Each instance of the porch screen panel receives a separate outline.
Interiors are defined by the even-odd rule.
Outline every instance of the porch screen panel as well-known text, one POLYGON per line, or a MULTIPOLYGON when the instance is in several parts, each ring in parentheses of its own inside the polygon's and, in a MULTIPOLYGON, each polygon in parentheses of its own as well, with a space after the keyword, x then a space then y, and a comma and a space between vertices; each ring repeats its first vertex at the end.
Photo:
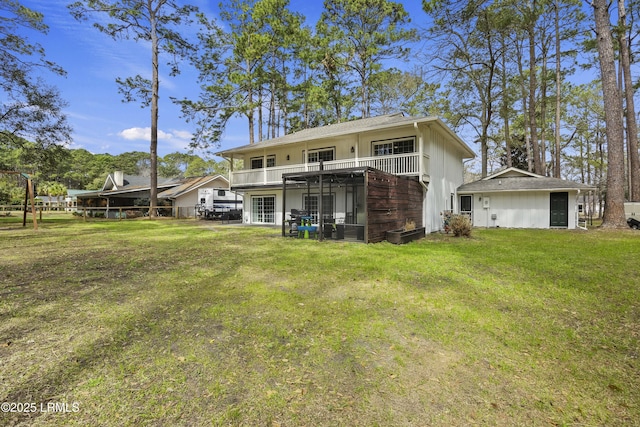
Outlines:
MULTIPOLYGON (((318 200, 319 200, 317 195, 312 195, 310 196, 305 196, 304 201, 304 210, 317 221, 318 217, 318 200)), ((333 218, 334 208, 334 199, 333 195, 323 195, 323 218, 333 218)))

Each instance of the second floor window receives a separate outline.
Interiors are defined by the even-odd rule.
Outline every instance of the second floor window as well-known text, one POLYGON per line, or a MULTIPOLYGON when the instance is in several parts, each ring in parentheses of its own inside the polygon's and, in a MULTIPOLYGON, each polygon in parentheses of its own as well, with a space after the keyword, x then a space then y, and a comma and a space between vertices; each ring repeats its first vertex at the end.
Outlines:
POLYGON ((375 156, 380 156, 411 153, 415 152, 415 138, 404 138, 404 139, 381 141, 373 141, 373 152, 375 156))
POLYGON ((309 150, 307 158, 308 163, 317 163, 321 161, 330 161, 334 160, 334 148, 327 148, 329 149, 309 150))
POLYGON ((275 167, 276 163, 276 160, 275 155, 271 155, 266 157, 266 166, 267 168, 271 167, 275 167))
POLYGON ((251 161, 251 169, 259 169, 263 168, 263 159, 262 157, 258 157, 256 158, 252 158, 251 161))
MULTIPOLYGON (((253 157, 255 158, 251 158, 251 169, 260 169, 264 167, 264 157, 253 157)), ((266 167, 275 167, 275 155, 270 155, 266 157, 266 167)))

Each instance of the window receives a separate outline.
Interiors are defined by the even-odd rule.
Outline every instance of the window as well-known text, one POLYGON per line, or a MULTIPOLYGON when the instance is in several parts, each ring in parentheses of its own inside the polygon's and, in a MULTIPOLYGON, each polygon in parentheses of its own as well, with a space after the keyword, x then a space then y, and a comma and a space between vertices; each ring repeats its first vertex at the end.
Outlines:
POLYGON ((389 155, 393 154, 393 144, 391 143, 384 143, 380 144, 374 144, 374 155, 378 156, 389 155))
POLYGON ((396 140, 378 141, 373 141, 373 154, 376 156, 380 156, 411 153, 415 152, 415 138, 411 137, 412 138, 405 138, 396 140))
POLYGON ((218 196, 220 197, 224 197, 226 195, 226 191, 224 190, 218 190, 218 196))
POLYGON ((251 158, 251 169, 259 169, 263 168, 263 157, 258 157, 254 158, 251 158))
POLYGON ((327 149, 310 150, 308 153, 307 160, 310 163, 317 163, 321 161, 330 161, 334 160, 334 148, 329 148, 327 149))
MULTIPOLYGON (((251 158, 251 169, 260 169, 264 167, 264 157, 253 157, 255 158, 251 158)), ((266 158, 266 166, 267 168, 276 166, 275 165, 275 159, 276 161, 275 155, 268 155, 266 158)))
POLYGON ((275 224, 275 196, 254 196, 251 198, 252 212, 251 210, 252 218, 252 223, 275 224))

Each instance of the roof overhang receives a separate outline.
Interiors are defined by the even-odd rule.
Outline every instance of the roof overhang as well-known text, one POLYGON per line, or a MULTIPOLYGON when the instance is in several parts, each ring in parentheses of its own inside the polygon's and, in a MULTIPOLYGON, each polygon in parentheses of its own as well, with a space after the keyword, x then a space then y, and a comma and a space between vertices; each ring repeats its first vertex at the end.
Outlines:
POLYGON ((229 189, 229 180, 224 176, 220 174, 207 176, 186 179, 182 182, 164 191, 164 192, 169 194, 158 194, 158 198, 164 198, 172 200, 198 189, 216 180, 220 179, 224 181, 227 186, 225 189, 229 189), (176 191, 173 194, 172 191, 176 191))
POLYGON ((458 188, 457 193, 459 195, 477 194, 502 193, 512 193, 516 192, 521 193, 544 192, 575 192, 579 193, 587 191, 592 191, 597 189, 594 187, 585 188, 567 187, 565 188, 559 187, 557 188, 546 188, 524 189, 479 189, 481 188, 471 189, 467 190, 458 188))
MULTIPOLYGON (((120 190, 106 191, 102 191, 90 192, 76 195, 79 198, 83 198, 102 197, 106 198, 114 196, 125 195, 132 193, 139 192, 150 191, 150 187, 146 186, 147 187, 134 187, 120 190)), ((157 189, 174 187, 178 184, 174 183, 169 184, 162 184, 158 185, 157 189)))
POLYGON ((475 158, 475 152, 440 119, 433 116, 417 117, 393 115, 379 117, 381 119, 388 118, 388 120, 375 120, 379 118, 362 119, 314 128, 306 129, 283 136, 218 152, 214 154, 224 158, 243 157, 245 153, 254 153, 258 150, 295 144, 303 142, 326 139, 377 131, 394 129, 404 127, 415 127, 421 125, 430 125, 434 126, 456 142, 464 153, 464 158, 475 158))
POLYGON ((313 171, 293 173, 287 173, 282 175, 283 181, 306 181, 310 179, 318 177, 335 176, 348 178, 350 177, 363 176, 368 170, 374 170, 374 168, 368 167, 357 167, 355 168, 348 168, 328 170, 313 171))
POLYGON ((503 169, 493 174, 475 181, 461 185, 457 190, 458 194, 494 193, 521 192, 584 192, 596 190, 596 188, 588 185, 558 178, 548 177, 512 167, 503 169))

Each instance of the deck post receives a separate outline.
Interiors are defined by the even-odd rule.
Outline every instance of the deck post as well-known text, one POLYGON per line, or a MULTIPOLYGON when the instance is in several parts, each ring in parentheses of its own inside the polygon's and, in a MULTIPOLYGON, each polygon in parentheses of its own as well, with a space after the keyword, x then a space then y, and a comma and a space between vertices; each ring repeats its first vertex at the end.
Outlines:
POLYGON ((282 237, 285 237, 285 228, 286 208, 286 178, 283 177, 282 182, 283 180, 282 195, 283 193, 282 202, 282 237))
POLYGON ((318 236, 319 241, 324 241, 324 226, 323 203, 323 172, 322 174, 323 168, 323 164, 321 160, 320 165, 320 171, 318 176, 319 180, 319 188, 318 209, 318 213, 319 221, 318 228, 319 238, 318 236))

